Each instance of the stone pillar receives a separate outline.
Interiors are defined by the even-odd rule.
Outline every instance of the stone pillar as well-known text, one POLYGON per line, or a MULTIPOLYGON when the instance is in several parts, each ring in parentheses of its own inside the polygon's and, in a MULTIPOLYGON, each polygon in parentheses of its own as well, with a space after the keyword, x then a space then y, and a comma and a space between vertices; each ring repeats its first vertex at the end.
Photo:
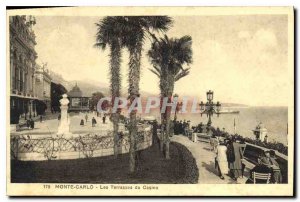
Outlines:
POLYGON ((67 97, 67 94, 64 94, 62 99, 60 101, 61 107, 60 105, 61 112, 61 116, 60 123, 59 125, 57 134, 60 135, 64 135, 65 137, 69 137, 71 136, 70 129, 70 121, 68 115, 68 107, 69 101, 67 97))
POLYGON ((36 102, 34 102, 33 105, 33 115, 34 117, 37 116, 36 107, 36 102))
POLYGON ((192 140, 193 142, 197 142, 198 140, 198 133, 192 133, 192 140))
POLYGON ((30 115, 30 119, 32 117, 34 113, 33 108, 33 102, 35 101, 31 100, 30 103, 30 108, 29 106, 30 112, 29 110, 30 115))

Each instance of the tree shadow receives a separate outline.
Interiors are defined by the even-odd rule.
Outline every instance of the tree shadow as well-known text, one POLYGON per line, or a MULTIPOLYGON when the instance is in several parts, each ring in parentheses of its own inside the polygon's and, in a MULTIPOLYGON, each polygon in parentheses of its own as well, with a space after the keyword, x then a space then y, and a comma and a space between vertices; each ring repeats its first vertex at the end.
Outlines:
POLYGON ((208 147, 204 147, 203 149, 211 152, 214 151, 212 149, 208 147))
MULTIPOLYGON (((202 167, 203 167, 211 173, 212 173, 217 176, 219 176, 218 170, 219 169, 215 168, 215 165, 213 161, 211 161, 208 163, 202 162, 202 167)), ((225 181, 227 181, 227 184, 242 184, 244 183, 238 182, 234 180, 227 174, 223 175, 225 176, 225 181)))
POLYGON ((217 168, 215 168, 215 165, 213 161, 210 161, 209 164, 205 162, 202 162, 202 167, 203 167, 211 173, 215 174, 216 176, 220 176, 219 175, 217 168))

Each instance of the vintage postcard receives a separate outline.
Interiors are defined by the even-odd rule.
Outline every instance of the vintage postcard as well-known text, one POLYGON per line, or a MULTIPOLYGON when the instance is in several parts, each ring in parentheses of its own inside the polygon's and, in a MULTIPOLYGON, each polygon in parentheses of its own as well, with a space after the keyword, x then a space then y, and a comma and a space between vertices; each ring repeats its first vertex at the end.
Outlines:
POLYGON ((72 7, 64 8, 7 9, 7 192, 8 196, 294 196, 294 190, 294 26, 294 11, 292 7, 72 7))

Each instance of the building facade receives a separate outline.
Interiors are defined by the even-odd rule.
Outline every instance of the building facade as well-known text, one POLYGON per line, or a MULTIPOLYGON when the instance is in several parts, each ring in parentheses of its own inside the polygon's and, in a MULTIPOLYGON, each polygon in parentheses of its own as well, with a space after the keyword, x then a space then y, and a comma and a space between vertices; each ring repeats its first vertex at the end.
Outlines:
POLYGON ((260 122, 253 131, 253 132, 255 136, 256 140, 258 140, 262 142, 266 142, 267 144, 268 140, 268 132, 263 123, 260 122))
POLYGON ((35 90, 35 81, 34 77, 37 54, 35 50, 36 41, 35 40, 35 35, 32 29, 35 23, 34 17, 30 16, 11 16, 9 19, 10 59, 10 110, 11 118, 10 116, 11 123, 19 123, 19 120, 22 119, 26 120, 32 116, 36 116, 36 108, 35 101, 38 99, 35 90))
POLYGON ((37 106, 37 113, 39 114, 43 114, 46 112, 50 112, 51 108, 51 83, 52 79, 49 71, 46 64, 41 65, 43 66, 37 64, 35 70, 35 88, 38 99, 39 100, 37 106))
POLYGON ((76 112, 83 111, 89 111, 90 109, 90 97, 83 96, 82 92, 80 89, 77 85, 77 82, 76 84, 68 93, 68 97, 70 102, 69 105, 69 111, 78 111, 76 112))

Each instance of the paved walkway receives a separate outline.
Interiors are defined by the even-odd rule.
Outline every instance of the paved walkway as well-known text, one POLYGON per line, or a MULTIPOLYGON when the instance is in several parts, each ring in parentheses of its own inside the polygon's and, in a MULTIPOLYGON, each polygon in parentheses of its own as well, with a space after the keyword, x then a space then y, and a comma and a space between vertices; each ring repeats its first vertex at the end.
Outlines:
MULTIPOLYGON (((106 131, 113 128, 112 124, 109 120, 109 117, 106 117, 106 124, 102 124, 102 117, 98 117, 94 114, 90 113, 88 115, 88 120, 89 121, 85 122, 85 113, 81 113, 77 114, 69 115, 70 119, 70 131, 73 133, 85 133, 92 132, 90 133, 106 131), (91 121, 94 116, 97 122, 96 127, 92 127, 92 125, 91 121), (85 124, 86 125, 82 126, 80 124, 81 119, 83 119, 85 124)), ((58 119, 49 119, 51 120, 47 120, 40 122, 39 120, 35 121, 35 128, 33 129, 22 128, 22 130, 17 132, 15 131, 10 134, 17 135, 21 134, 26 135, 45 135, 56 134, 58 130, 59 123, 58 119)))
POLYGON ((174 135, 171 139, 171 141, 177 142, 187 147, 187 148, 193 155, 196 161, 199 171, 199 176, 198 183, 201 184, 241 184, 245 183, 246 179, 244 176, 244 178, 240 178, 236 181, 238 182, 232 180, 229 176, 223 176, 226 178, 223 180, 219 178, 217 169, 215 169, 215 165, 214 161, 216 154, 212 151, 209 143, 201 142, 193 142, 186 137, 181 135, 174 135))

